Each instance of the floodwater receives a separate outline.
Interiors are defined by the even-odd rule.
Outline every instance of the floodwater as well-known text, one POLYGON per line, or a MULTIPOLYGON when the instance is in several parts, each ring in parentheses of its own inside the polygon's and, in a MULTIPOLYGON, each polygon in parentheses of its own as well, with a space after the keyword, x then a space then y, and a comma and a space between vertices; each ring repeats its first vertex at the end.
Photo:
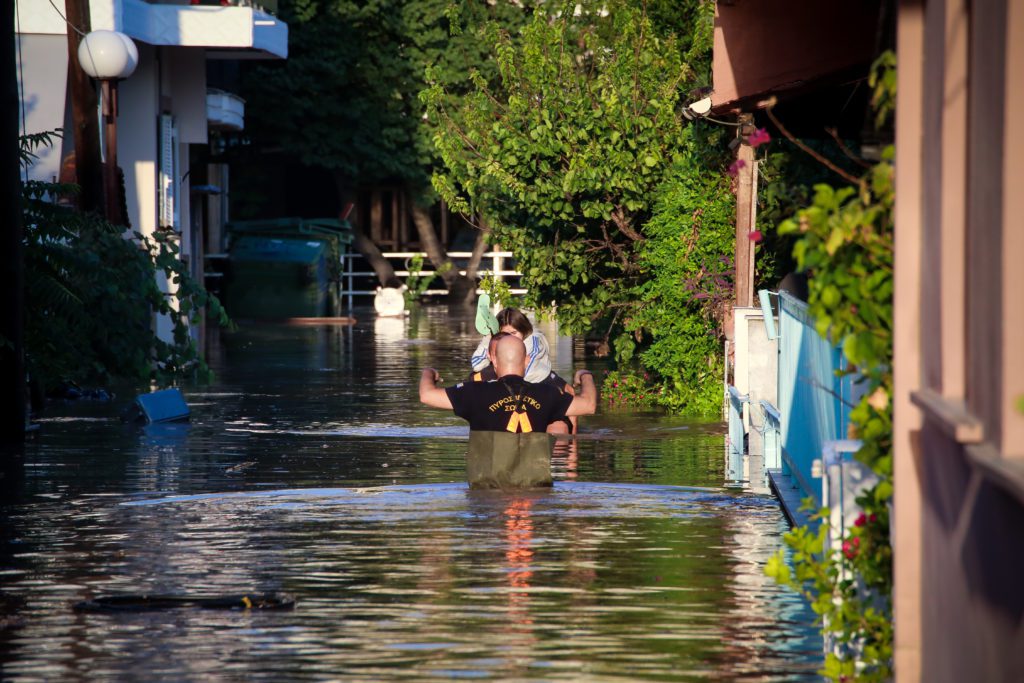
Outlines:
MULTIPOLYGON (((762 575, 787 526, 777 501, 752 486, 725 485, 723 427, 655 414, 604 413, 584 419, 576 446, 560 445, 553 461, 555 485, 551 491, 520 493, 469 492, 463 480, 466 425, 450 414, 418 405, 415 386, 422 366, 435 365, 449 383, 463 376, 476 338, 471 318, 453 320, 443 308, 427 308, 404 320, 375 320, 367 313, 355 327, 264 326, 227 335, 210 355, 218 377, 212 385, 183 388, 194 414, 190 423, 141 426, 121 423, 117 414, 131 399, 63 406, 47 413, 27 450, 23 475, 4 479, 0 546, 0 679, 14 681, 123 680, 163 681, 420 680, 812 680, 822 646, 806 604, 762 575), (73 604, 103 596, 158 594, 210 596, 284 592, 297 600, 292 610, 178 609, 114 613, 77 612, 73 604)), ((582 349, 546 327, 557 369, 567 378, 582 349)))

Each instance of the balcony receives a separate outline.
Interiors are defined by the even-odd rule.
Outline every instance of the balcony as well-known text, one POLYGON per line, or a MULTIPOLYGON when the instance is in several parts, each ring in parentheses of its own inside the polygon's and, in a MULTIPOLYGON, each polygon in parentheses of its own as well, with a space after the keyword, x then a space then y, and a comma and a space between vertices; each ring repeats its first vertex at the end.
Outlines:
POLYGON ((278 0, 170 0, 145 0, 150 4, 189 5, 227 6, 236 7, 249 7, 270 14, 276 15, 278 10, 278 0))
POLYGON ((244 113, 245 101, 236 95, 216 88, 208 88, 206 97, 208 125, 210 129, 226 131, 240 131, 244 129, 244 113))
MULTIPOLYGON (((90 0, 91 28, 121 31, 137 41, 158 46, 202 47, 207 49, 211 58, 246 59, 257 58, 286 58, 288 53, 288 24, 255 6, 242 6, 248 0, 229 0, 228 5, 190 5, 188 1, 151 3, 144 0, 90 0)), ((68 28, 56 6, 43 1, 19 2, 19 33, 65 35, 68 28)))

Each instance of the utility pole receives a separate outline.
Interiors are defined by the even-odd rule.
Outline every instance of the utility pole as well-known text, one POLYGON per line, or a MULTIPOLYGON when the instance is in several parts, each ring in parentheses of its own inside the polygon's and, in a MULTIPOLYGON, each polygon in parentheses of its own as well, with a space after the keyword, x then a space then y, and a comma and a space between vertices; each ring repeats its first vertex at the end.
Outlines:
POLYGON ((67 28, 68 46, 68 80, 72 111, 76 177, 77 183, 80 187, 79 206, 81 210, 105 215, 105 204, 103 194, 103 177, 99 138, 98 100, 95 88, 90 78, 81 68, 78 59, 78 51, 82 36, 77 32, 90 33, 91 27, 89 0, 65 0, 65 16, 70 24, 67 28))
POLYGON ((749 235, 754 230, 757 198, 757 167, 755 159, 754 149, 748 142, 749 135, 754 131, 752 114, 740 114, 739 119, 740 126, 738 132, 739 145, 736 149, 737 171, 736 215, 735 228, 735 303, 736 307, 753 307, 754 275, 754 244, 749 235))
POLYGON ((0 77, 3 83, 3 99, 0 105, 0 142, 8 151, 0 155, 0 212, 0 314, 0 424, 0 465, 6 465, 9 459, 8 448, 18 449, 24 441, 26 414, 26 380, 24 362, 24 287, 23 228, 21 218, 21 183, 19 153, 19 97, 16 59, 15 4, 4 2, 0 14, 0 77))

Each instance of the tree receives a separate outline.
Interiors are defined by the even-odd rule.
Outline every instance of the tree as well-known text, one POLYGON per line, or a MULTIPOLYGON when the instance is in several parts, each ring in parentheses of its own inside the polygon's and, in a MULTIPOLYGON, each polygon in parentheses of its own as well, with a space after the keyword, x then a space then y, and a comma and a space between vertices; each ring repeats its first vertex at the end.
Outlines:
MULTIPOLYGON (((473 68, 480 73, 494 72, 489 49, 458 29, 462 21, 494 20, 510 26, 520 24, 529 11, 510 3, 466 5, 461 11, 444 0, 291 0, 281 4, 281 14, 290 26, 290 55, 287 62, 254 68, 247 84, 252 137, 260 145, 282 149, 304 165, 330 173, 334 177, 340 207, 347 203, 360 186, 392 182, 402 185, 414 200, 410 212, 422 243, 435 267, 440 270, 449 262, 428 210, 437 199, 429 180, 436 157, 431 141, 430 121, 424 121, 424 106, 416 96, 425 86, 424 75, 428 66, 456 93, 467 89, 466 76, 473 68)), ((486 230, 481 229, 476 239, 475 258, 464 278, 452 267, 440 273, 450 291, 475 292, 474 272, 486 245, 486 230)), ((365 234, 359 242, 368 247, 365 234)))
POLYGON ((714 4, 710 3, 652 3, 651 12, 626 2, 561 3, 536 12, 519 35, 492 22, 479 31, 480 42, 494 46, 501 81, 496 86, 474 73, 474 92, 455 98, 439 78, 423 96, 437 131, 434 141, 445 164, 432 177, 436 189, 455 210, 487 216, 497 241, 511 246, 529 287, 526 305, 553 312, 569 332, 599 334, 598 354, 614 351, 622 364, 636 357, 661 381, 656 400, 680 411, 703 415, 717 410, 722 303, 732 289, 731 276, 722 265, 731 249, 733 197, 725 173, 725 141, 722 129, 689 123, 679 114, 683 104, 707 83, 714 4), (687 29, 682 39, 675 37, 675 28, 687 29))
MULTIPOLYGON (((124 238, 124 229, 91 212, 77 210, 68 206, 78 187, 30 180, 24 183, 16 206, 21 209, 25 271, 25 343, 27 368, 34 384, 43 390, 54 389, 63 382, 103 383, 115 378, 170 384, 176 377, 209 374, 190 332, 205 309, 216 324, 230 324, 218 300, 191 277, 174 241, 164 230, 147 237, 135 232, 133 240, 124 238), (172 342, 158 338, 152 327, 153 315, 169 315, 174 325, 172 342), (177 282, 176 307, 157 284, 158 270, 164 279, 177 282)), ((21 163, 30 164, 38 147, 52 143, 53 133, 40 133, 21 138, 21 163)))
POLYGON ((507 30, 492 23, 482 30, 481 41, 495 47, 501 79, 500 90, 475 74, 476 91, 464 98, 454 98, 438 78, 424 97, 431 118, 439 127, 435 140, 446 167, 433 178, 435 187, 454 209, 489 216, 498 241, 514 246, 519 264, 529 281, 529 304, 545 309, 557 300, 559 320, 575 333, 603 325, 606 339, 621 326, 622 313, 635 305, 631 289, 646 278, 639 255, 644 241, 643 226, 651 214, 655 190, 666 180, 682 149, 685 124, 679 113, 679 98, 692 75, 673 37, 659 37, 648 17, 624 3, 603 11, 573 13, 573 3, 557 6, 562 12, 536 13, 519 40, 507 30))

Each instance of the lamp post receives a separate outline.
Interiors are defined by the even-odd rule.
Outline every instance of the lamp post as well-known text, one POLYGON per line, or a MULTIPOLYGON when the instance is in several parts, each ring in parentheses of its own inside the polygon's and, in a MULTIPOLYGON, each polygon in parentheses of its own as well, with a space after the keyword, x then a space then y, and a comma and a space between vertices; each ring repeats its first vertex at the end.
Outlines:
POLYGON ((126 35, 117 31, 97 30, 89 33, 82 38, 78 51, 79 62, 86 73, 101 84, 105 161, 103 172, 106 215, 108 222, 123 223, 126 217, 121 216, 117 158, 116 120, 117 116, 117 85, 119 80, 129 77, 134 71, 138 63, 138 53, 134 42, 126 35))

